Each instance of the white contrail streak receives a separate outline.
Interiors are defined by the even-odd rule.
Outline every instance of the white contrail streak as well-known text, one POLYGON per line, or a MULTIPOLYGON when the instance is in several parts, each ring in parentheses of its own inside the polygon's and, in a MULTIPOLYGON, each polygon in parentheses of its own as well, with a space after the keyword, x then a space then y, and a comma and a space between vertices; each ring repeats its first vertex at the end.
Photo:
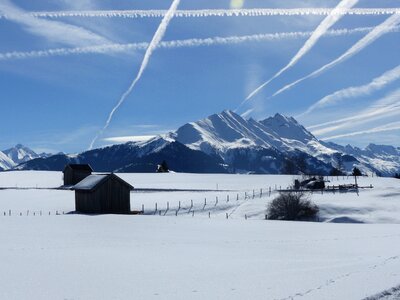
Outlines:
POLYGON ((320 135, 324 134, 341 129, 351 127, 378 119, 390 117, 396 115, 400 114, 400 89, 398 89, 383 98, 373 103, 372 105, 360 112, 358 112, 353 116, 344 118, 307 127, 310 131, 311 129, 314 135, 320 135), (319 128, 324 126, 324 128, 314 130, 315 128, 319 128))
POLYGON ((359 131, 351 132, 343 134, 320 138, 323 140, 329 140, 341 138, 346 137, 350 137, 360 135, 375 133, 385 132, 389 131, 400 130, 400 122, 393 122, 388 124, 370 129, 359 131))
POLYGON ((390 32, 393 27, 398 25, 400 21, 400 14, 395 14, 390 17, 382 23, 376 27, 369 33, 365 37, 360 40, 342 55, 338 58, 331 62, 325 65, 319 69, 304 77, 286 86, 279 90, 271 96, 273 97, 291 88, 301 82, 307 79, 316 77, 329 69, 346 60, 350 58, 359 52, 372 43, 380 37, 388 32, 390 32))
MULTIPOLYGON (((214 9, 192 10, 178 10, 174 13, 174 17, 244 17, 267 16, 296 16, 319 15, 331 15, 335 9, 329 8, 290 8, 286 9, 276 8, 256 8, 252 9, 214 9)), ((25 15, 37 17, 46 18, 81 17, 100 18, 159 18, 163 17, 167 14, 167 10, 94 10, 86 11, 40 11, 30 12, 25 15)), ((400 8, 354 8, 350 9, 336 10, 334 13, 338 15, 383 15, 400 14, 400 8)), ((1 13, 0 18, 6 19, 10 16, 1 13)))
MULTIPOLYGON (((311 31, 301 32, 287 32, 239 36, 217 37, 198 39, 197 38, 181 40, 163 41, 158 44, 155 48, 167 49, 184 48, 199 47, 240 44, 250 42, 260 42, 308 38, 312 33, 311 31)), ((47 57, 86 54, 94 53, 95 54, 103 54, 116 53, 128 51, 143 50, 147 49, 150 44, 146 42, 141 43, 115 44, 110 44, 72 48, 61 48, 33 51, 20 52, 18 51, 0 53, 0 61, 15 59, 23 59, 47 57)), ((325 32, 324 37, 335 37, 366 33, 372 31, 374 27, 360 27, 352 29, 342 29, 332 30, 325 32)), ((400 26, 392 28, 392 32, 400 32, 400 26)))
POLYGON ((172 4, 168 11, 165 15, 152 39, 146 51, 141 65, 137 75, 125 93, 121 97, 116 106, 112 109, 104 126, 94 138, 90 144, 89 149, 93 149, 93 145, 108 127, 115 113, 132 91, 135 86, 140 79, 149 62, 151 56, 157 46, 161 41, 164 36, 168 26, 173 17, 176 10, 181 0, 173 0, 172 4))
POLYGON ((342 0, 331 12, 318 26, 303 46, 290 61, 289 63, 268 80, 261 85, 248 95, 242 104, 249 100, 259 92, 266 86, 271 82, 278 77, 283 73, 292 67, 305 55, 311 50, 318 41, 334 24, 340 20, 344 16, 337 12, 344 11, 351 8, 358 3, 359 0, 342 0))
POLYGON ((363 96, 367 96, 376 91, 380 90, 384 88, 388 85, 400 79, 400 64, 398 66, 386 72, 380 76, 375 78, 367 84, 359 86, 354 86, 337 91, 323 98, 311 106, 303 113, 298 116, 303 116, 312 112, 317 109, 336 104, 344 100, 351 98, 355 98, 363 96))

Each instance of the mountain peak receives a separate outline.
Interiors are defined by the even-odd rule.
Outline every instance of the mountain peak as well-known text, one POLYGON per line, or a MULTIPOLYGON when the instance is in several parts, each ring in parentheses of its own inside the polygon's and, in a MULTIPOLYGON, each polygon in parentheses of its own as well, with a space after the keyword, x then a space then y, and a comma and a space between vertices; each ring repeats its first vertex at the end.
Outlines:
POLYGON ((39 155, 29 148, 24 146, 21 144, 17 144, 17 145, 13 147, 3 151, 4 154, 12 160, 15 164, 19 164, 25 162, 29 160, 34 159, 39 157, 39 155))
POLYGON ((263 125, 271 129, 279 136, 283 138, 289 139, 293 139, 301 141, 305 143, 312 140, 316 140, 316 138, 293 118, 294 117, 290 117, 277 113, 273 116, 275 117, 270 117, 264 120, 260 121, 263 125))

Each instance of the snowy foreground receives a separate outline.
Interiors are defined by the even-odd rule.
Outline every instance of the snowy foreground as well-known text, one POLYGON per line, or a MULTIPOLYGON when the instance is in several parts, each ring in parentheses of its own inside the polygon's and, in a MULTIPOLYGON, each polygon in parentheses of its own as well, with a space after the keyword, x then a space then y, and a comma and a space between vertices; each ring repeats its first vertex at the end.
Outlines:
MULTIPOLYGON (((74 192, 49 189, 59 186, 62 178, 59 172, 0 172, 0 187, 13 188, 0 190, 0 254, 2 259, 0 277, 2 284, 0 299, 189 299, 331 299, 400 299, 400 181, 387 178, 361 178, 359 184, 374 187, 357 193, 315 194, 311 198, 321 207, 320 223, 264 221, 266 204, 276 196, 275 186, 284 188, 293 181, 294 176, 276 176, 165 174, 120 174, 124 178, 140 190, 131 194, 132 209, 140 209, 144 204, 146 216, 103 215, 93 216, 63 214, 74 210, 74 192)), ((351 183, 352 178, 333 178, 330 184, 351 183)))

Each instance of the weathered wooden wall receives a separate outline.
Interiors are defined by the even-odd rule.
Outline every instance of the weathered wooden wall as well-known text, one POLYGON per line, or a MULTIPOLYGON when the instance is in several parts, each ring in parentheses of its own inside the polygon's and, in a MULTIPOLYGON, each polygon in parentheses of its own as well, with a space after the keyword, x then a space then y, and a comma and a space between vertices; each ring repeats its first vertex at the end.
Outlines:
POLYGON ((109 179, 96 189, 93 191, 75 191, 75 197, 76 211, 87 213, 130 213, 130 191, 129 187, 123 184, 119 181, 112 178, 109 179))

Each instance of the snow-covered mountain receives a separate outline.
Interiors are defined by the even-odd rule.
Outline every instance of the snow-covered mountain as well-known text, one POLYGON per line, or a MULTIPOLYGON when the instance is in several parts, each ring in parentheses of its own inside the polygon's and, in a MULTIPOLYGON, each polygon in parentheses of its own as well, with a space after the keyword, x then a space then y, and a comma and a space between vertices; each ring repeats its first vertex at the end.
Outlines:
POLYGON ((0 170, 7 170, 12 168, 20 164, 28 161, 34 159, 42 157, 47 157, 51 155, 45 153, 37 154, 36 152, 29 148, 20 144, 18 144, 11 148, 1 151, 0 152, 0 170))
POLYGON ((19 164, 26 161, 40 157, 41 156, 29 148, 24 146, 20 144, 17 144, 17 145, 11 148, 1 151, 5 154, 16 164, 19 164))
POLYGON ((6 154, 1 151, 0 152, 0 171, 5 170, 7 170, 15 166, 15 164, 6 154))
POLYGON ((293 118, 278 114, 261 121, 246 119, 231 111, 227 110, 198 121, 187 123, 173 132, 157 137, 145 142, 132 142, 88 151, 75 155, 57 155, 46 158, 37 158, 21 164, 17 169, 61 170, 66 163, 71 162, 90 163, 96 171, 143 172, 151 172, 155 170, 155 166, 163 160, 167 161, 171 169, 176 171, 201 173, 207 172, 297 174, 301 173, 328 174, 336 168, 349 174, 355 166, 359 168, 364 172, 373 172, 388 176, 400 171, 400 149, 390 146, 379 146, 371 144, 365 149, 328 143, 319 140, 293 118))
POLYGON ((400 170, 400 149, 392 146, 386 145, 381 145, 369 144, 365 149, 361 149, 350 145, 343 146, 330 142, 325 145, 340 152, 351 156, 357 159, 359 168, 363 169, 367 168, 374 171, 375 173, 384 175, 389 176, 399 172, 400 170))
POLYGON ((162 137, 158 136, 148 141, 142 142, 132 142, 86 151, 82 153, 74 155, 59 154, 44 158, 39 158, 28 161, 17 166, 16 169, 21 170, 49 170, 62 171, 67 163, 89 163, 96 172, 155 172, 158 164, 165 160, 167 161, 170 169, 178 172, 201 173, 226 173, 222 160, 216 157, 210 156, 200 151, 193 150, 167 136, 162 137))
MULTIPOLYGON (((343 171, 350 172, 355 166, 366 172, 374 172, 389 176, 400 170, 400 149, 390 146, 379 146, 371 144, 364 150, 349 146, 344 147, 331 143, 326 143, 318 139, 292 117, 277 114, 264 120, 245 119, 231 111, 224 111, 219 114, 215 114, 199 121, 186 124, 172 134, 173 138, 192 149, 200 150, 206 153, 220 156, 225 162, 237 170, 233 165, 239 156, 243 167, 243 156, 247 156, 248 160, 252 159, 261 165, 263 161, 276 162, 269 168, 259 168, 256 172, 284 172, 287 162, 279 161, 279 157, 288 158, 298 166, 292 166, 298 172, 318 172, 327 173, 334 168, 339 168, 343 171), (266 150, 273 154, 261 157, 266 150)), ((253 167, 244 171, 255 171, 253 167)))

